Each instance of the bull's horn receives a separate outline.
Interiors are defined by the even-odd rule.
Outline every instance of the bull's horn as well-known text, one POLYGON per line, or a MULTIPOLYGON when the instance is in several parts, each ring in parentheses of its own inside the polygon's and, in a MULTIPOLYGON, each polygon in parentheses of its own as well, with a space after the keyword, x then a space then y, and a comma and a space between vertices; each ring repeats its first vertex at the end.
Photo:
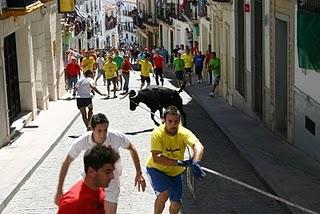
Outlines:
POLYGON ((138 95, 138 91, 134 90, 132 90, 128 93, 130 94, 129 98, 136 98, 138 95), (133 93, 134 93, 134 94, 133 95, 133 93), (134 96, 131 96, 132 95, 134 96))

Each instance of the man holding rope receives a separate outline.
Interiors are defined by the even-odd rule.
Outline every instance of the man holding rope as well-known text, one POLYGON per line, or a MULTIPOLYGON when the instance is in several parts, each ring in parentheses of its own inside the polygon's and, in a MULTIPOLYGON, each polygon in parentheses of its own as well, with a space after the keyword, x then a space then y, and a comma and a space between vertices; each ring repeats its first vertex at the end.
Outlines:
POLYGON ((181 175, 187 166, 190 166, 195 177, 201 180, 205 177, 205 173, 203 172, 199 163, 203 154, 204 148, 197 137, 189 130, 180 125, 181 115, 178 109, 174 106, 170 106, 165 110, 163 118, 164 124, 161 125, 153 130, 151 137, 151 154, 147 162, 147 171, 153 188, 157 196, 154 206, 154 214, 160 214, 163 210, 166 202, 170 197, 170 214, 178 214, 179 211, 182 205, 182 179, 181 175), (188 145, 193 149, 194 156, 187 160, 184 160, 184 152, 188 145))

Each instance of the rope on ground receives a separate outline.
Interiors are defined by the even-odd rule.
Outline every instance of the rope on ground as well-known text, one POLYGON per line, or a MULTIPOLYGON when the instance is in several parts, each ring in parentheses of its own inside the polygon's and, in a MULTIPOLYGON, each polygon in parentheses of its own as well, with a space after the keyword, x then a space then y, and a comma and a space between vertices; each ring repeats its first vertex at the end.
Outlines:
POLYGON ((319 213, 296 204, 291 202, 287 200, 271 194, 255 187, 240 181, 212 170, 205 167, 202 167, 203 170, 209 173, 223 178, 227 180, 237 184, 246 188, 254 191, 273 199, 300 210, 301 211, 312 214, 317 214, 319 213))

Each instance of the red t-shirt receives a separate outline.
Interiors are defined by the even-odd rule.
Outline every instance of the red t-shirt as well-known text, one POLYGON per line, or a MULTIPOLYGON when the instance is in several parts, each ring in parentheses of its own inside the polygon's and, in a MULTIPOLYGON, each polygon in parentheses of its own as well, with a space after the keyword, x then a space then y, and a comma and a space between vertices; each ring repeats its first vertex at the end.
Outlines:
POLYGON ((125 73, 129 73, 129 69, 130 70, 132 65, 131 64, 130 62, 125 60, 123 64, 122 65, 122 71, 125 73))
POLYGON ((208 51, 206 53, 205 62, 206 66, 207 65, 212 57, 212 53, 208 51))
POLYGON ((104 207, 104 196, 105 198, 104 188, 99 188, 99 190, 93 190, 89 188, 89 187, 85 185, 83 179, 77 183, 67 192, 60 198, 59 205, 58 214, 105 214, 104 207))
POLYGON ((80 75, 80 68, 79 64, 75 63, 68 63, 67 67, 66 65, 67 77, 69 78, 74 77, 78 75, 80 75))
POLYGON ((159 55, 157 55, 153 57, 154 66, 157 68, 163 68, 163 63, 165 62, 163 57, 159 55))

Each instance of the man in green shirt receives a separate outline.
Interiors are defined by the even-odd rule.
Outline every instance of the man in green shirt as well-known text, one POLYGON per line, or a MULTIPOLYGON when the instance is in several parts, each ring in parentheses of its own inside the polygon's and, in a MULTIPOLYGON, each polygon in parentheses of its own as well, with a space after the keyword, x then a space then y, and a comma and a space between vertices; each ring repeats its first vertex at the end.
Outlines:
POLYGON ((113 59, 113 62, 115 62, 117 66, 117 86, 119 90, 122 90, 122 69, 121 71, 122 65, 124 60, 123 57, 119 56, 119 53, 116 49, 115 54, 115 55, 113 59), (119 81, 120 83, 120 89, 119 86, 119 81))
POLYGON ((185 63, 183 59, 181 57, 181 53, 177 53, 177 58, 174 59, 173 64, 173 68, 176 75, 177 83, 178 83, 178 87, 180 88, 184 80, 184 71, 185 63))
POLYGON ((214 82, 212 90, 210 93, 211 98, 212 97, 214 96, 214 92, 216 88, 219 84, 221 72, 220 70, 221 66, 220 59, 216 57, 216 52, 212 52, 212 57, 209 62, 209 65, 212 71, 214 79, 214 82))

